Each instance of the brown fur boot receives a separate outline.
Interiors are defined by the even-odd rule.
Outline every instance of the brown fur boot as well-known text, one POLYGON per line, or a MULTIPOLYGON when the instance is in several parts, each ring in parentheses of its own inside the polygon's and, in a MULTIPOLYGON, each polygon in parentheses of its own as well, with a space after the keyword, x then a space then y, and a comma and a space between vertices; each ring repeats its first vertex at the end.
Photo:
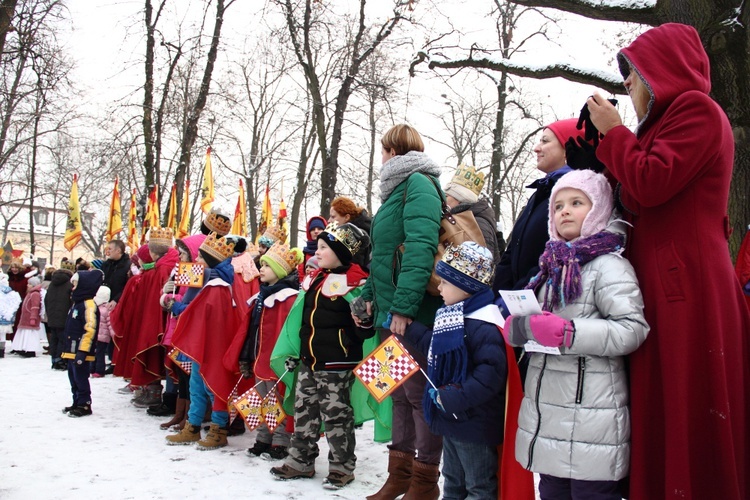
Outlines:
POLYGON ((390 450, 389 454, 388 469, 389 474, 387 480, 378 492, 367 497, 367 500, 394 500, 399 496, 408 492, 412 477, 412 469, 414 458, 413 454, 394 450, 390 450))
POLYGON ((438 500, 440 496, 440 490, 438 485, 438 481, 440 474, 438 465, 426 464, 415 460, 413 463, 411 483, 408 490, 401 500, 438 500))

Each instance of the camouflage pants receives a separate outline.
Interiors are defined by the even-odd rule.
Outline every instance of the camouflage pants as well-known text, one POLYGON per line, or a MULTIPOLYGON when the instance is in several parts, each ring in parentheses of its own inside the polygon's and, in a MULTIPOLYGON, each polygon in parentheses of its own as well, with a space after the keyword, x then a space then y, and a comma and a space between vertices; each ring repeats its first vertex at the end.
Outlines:
MULTIPOLYGON (((272 433, 265 424, 261 424, 257 430, 256 440, 259 442, 275 445, 287 447, 289 446, 290 434, 285 428, 286 420, 272 433)), ((265 397, 276 382, 275 380, 260 381, 255 388, 261 397, 265 397)), ((278 392, 278 386, 275 390, 278 392)))
POLYGON ((325 432, 329 447, 329 471, 336 471, 349 474, 353 472, 356 463, 355 448, 354 421, 353 411, 350 402, 350 393, 354 377, 353 372, 321 371, 313 372, 302 362, 299 368, 295 402, 295 429, 291 439, 287 464, 295 469, 306 472, 313 471, 315 466, 315 460, 319 454, 318 442, 320 438, 321 419, 325 426, 325 432))

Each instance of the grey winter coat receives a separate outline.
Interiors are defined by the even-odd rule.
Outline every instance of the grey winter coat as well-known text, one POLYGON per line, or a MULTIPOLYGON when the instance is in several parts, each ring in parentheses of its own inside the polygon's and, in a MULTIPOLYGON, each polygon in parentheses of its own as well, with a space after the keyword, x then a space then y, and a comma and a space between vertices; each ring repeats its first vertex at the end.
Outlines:
MULTIPOLYGON (((649 328, 643 316, 643 300, 633 268, 626 259, 614 254, 596 257, 581 268, 583 293, 578 299, 553 313, 574 322, 576 331, 572 348, 561 348, 562 355, 531 353, 525 385, 525 394, 520 411, 516 439, 515 456, 520 464, 533 472, 578 480, 619 480, 629 474, 630 432, 629 395, 624 356, 636 350, 646 338, 649 328)), ((541 286, 538 297, 542 303, 544 290, 541 286)))

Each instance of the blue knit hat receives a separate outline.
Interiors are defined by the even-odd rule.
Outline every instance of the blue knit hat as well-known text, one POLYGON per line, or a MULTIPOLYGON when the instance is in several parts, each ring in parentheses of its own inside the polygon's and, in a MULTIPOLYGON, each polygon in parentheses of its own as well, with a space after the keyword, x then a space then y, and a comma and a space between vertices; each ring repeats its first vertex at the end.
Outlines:
POLYGON ((445 252, 435 268, 436 274, 445 280, 466 292, 473 294, 485 290, 491 286, 494 269, 492 253, 486 248, 474 242, 465 242, 460 245, 446 247, 445 252))

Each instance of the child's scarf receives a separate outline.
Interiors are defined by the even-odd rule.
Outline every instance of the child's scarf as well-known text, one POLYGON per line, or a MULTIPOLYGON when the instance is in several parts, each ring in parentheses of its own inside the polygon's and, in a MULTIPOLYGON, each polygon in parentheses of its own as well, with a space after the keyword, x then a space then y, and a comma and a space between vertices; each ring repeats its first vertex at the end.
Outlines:
MULTIPOLYGON (((464 324, 464 316, 493 302, 494 293, 488 288, 482 292, 478 292, 465 300, 449 306, 442 307, 437 311, 428 356, 428 377, 438 388, 451 384, 460 385, 465 381, 467 372, 468 356, 464 340, 465 333, 464 324)), ((431 401, 429 393, 425 391, 423 406, 427 423, 431 422, 434 412, 435 406, 431 401)))
POLYGON ((568 242, 557 240, 551 240, 547 242, 544 252, 539 260, 540 270, 538 274, 530 280, 527 289, 535 289, 543 283, 547 285, 544 297, 543 310, 551 311, 564 307, 579 297, 583 292, 581 280, 581 266, 602 255, 621 252, 624 248, 624 239, 623 235, 602 231, 591 236, 568 242))

